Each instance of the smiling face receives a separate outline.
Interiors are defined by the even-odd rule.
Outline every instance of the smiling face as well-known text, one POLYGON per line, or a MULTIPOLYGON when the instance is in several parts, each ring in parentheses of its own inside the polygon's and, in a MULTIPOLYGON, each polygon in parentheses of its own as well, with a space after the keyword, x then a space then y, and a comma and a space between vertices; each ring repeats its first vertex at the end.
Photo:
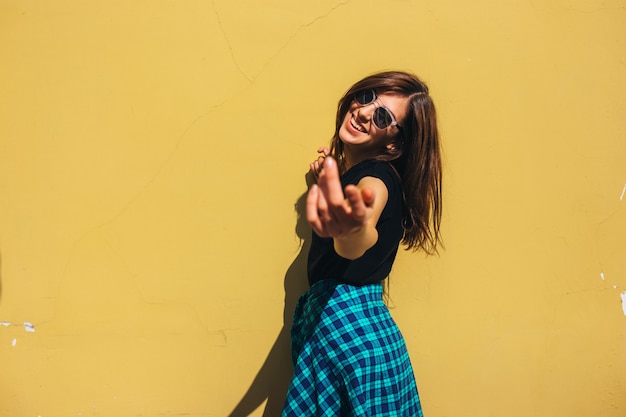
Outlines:
POLYGON ((350 104, 339 130, 339 138, 343 142, 346 155, 352 165, 362 160, 379 155, 385 152, 399 133, 398 127, 391 125, 384 129, 377 128, 372 119, 376 107, 386 107, 392 114, 397 122, 401 127, 407 114, 408 104, 408 97, 388 92, 379 94, 375 102, 367 105, 361 105, 354 100, 350 104))

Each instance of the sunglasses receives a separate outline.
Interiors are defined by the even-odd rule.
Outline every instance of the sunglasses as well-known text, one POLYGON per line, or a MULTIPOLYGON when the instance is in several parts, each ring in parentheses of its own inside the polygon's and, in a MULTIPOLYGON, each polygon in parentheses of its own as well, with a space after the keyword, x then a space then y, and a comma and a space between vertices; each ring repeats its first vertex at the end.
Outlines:
POLYGON ((376 102, 377 96, 374 88, 369 90, 362 91, 355 93, 354 100, 361 106, 365 106, 373 103, 375 107, 372 117, 372 121, 377 128, 383 130, 390 126, 395 126, 400 130, 402 129, 389 109, 384 106, 380 105, 376 102))

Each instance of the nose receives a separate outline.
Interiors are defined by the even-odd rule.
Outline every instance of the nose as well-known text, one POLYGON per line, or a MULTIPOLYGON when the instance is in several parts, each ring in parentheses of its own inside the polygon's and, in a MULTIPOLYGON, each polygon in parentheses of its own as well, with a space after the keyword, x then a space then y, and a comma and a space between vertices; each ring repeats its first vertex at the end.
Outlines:
POLYGON ((356 115, 357 121, 362 122, 369 122, 371 118, 372 112, 374 111, 375 107, 374 102, 371 103, 366 105, 361 106, 357 109, 357 113, 356 115))

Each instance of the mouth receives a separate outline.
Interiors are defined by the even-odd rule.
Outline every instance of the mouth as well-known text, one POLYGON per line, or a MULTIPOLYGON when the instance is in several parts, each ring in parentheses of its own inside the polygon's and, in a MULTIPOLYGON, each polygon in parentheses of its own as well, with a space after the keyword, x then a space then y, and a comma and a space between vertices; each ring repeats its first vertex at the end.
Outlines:
POLYGON ((349 121, 350 125, 356 130, 362 133, 366 133, 367 131, 363 126, 357 123, 353 116, 351 116, 349 121))

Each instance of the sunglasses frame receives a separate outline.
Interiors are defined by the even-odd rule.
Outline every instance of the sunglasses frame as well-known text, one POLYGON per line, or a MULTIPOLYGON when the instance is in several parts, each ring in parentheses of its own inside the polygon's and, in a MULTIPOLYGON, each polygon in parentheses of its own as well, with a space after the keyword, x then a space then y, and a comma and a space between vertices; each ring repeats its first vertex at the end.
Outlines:
POLYGON ((377 103, 378 96, 376 93, 375 89, 368 89, 370 90, 365 90, 355 93, 354 98, 355 102, 361 107, 367 106, 374 103, 375 108, 372 119, 373 124, 380 130, 384 130, 391 126, 397 126, 398 130, 402 130, 402 128, 397 122, 392 112, 385 106, 377 103), (376 122, 375 114, 379 109, 386 112, 391 120, 390 124, 384 127, 379 126, 376 122), (370 102, 362 103, 356 98, 360 95, 367 92, 371 92, 373 98, 370 102))

